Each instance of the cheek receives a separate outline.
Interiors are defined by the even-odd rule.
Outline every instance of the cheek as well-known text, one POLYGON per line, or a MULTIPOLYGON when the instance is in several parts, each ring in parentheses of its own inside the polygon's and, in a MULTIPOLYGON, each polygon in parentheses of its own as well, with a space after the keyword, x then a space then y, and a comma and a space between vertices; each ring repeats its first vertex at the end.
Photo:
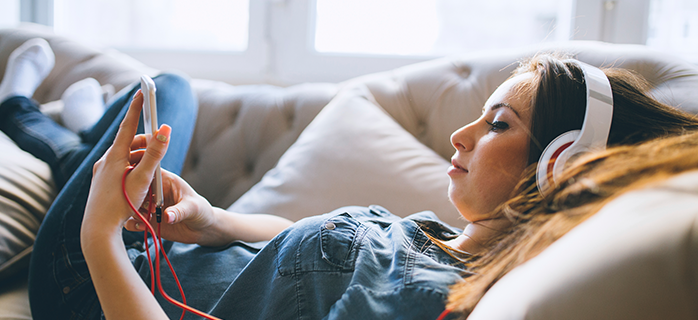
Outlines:
POLYGON ((522 177, 523 172, 527 166, 528 162, 528 140, 524 140, 512 144, 506 147, 507 153, 502 159, 500 171, 506 174, 501 177, 500 184, 503 186, 509 186, 510 190, 517 184, 522 177))
POLYGON ((506 149, 510 151, 509 152, 507 159, 503 166, 509 174, 514 176, 517 181, 521 178, 522 171, 527 167, 528 161, 528 144, 524 142, 520 144, 512 145, 511 147, 506 149))
POLYGON ((451 181, 449 192, 452 201, 467 220, 472 221, 489 218, 489 214, 498 206, 510 198, 515 187, 520 180, 523 172, 527 166, 528 146, 527 140, 519 139, 508 144, 498 145, 489 145, 493 148, 483 148, 479 154, 473 158, 474 163, 478 163, 477 170, 468 175, 467 180, 457 181, 451 181))
POLYGON ((512 153, 511 157, 499 158, 499 161, 492 161, 488 168, 486 177, 480 180, 480 184, 486 194, 484 196, 489 202, 487 206, 492 209, 508 199, 511 195, 514 188, 521 178, 524 169, 527 161, 522 161, 520 157, 515 157, 512 153))
POLYGON ((495 186, 503 186, 517 183, 520 179, 523 171, 526 168, 528 160, 528 137, 520 134, 503 141, 497 141, 505 143, 493 143, 482 150, 482 152, 476 157, 481 167, 478 173, 488 177, 487 181, 480 181, 495 186))

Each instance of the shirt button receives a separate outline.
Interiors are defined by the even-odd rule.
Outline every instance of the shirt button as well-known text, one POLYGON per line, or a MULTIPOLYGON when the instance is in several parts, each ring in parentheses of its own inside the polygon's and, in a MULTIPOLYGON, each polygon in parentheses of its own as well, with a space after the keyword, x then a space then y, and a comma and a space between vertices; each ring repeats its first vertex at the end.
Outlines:
POLYGON ((325 229, 329 230, 333 230, 337 227, 336 226, 333 222, 327 222, 325 225, 325 229))
POLYGON ((63 291, 64 294, 67 294, 71 291, 70 287, 66 286, 67 287, 64 287, 62 291, 63 291))

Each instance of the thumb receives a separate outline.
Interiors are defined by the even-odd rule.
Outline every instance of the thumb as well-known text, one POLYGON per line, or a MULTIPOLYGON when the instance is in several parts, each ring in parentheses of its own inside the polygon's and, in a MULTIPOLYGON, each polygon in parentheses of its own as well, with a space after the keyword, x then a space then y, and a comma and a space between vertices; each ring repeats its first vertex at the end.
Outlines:
POLYGON ((180 202, 165 209, 165 220, 168 224, 172 224, 179 223, 187 219, 191 219, 198 211, 198 206, 193 202, 187 199, 180 202))
POLYGON ((169 125, 163 124, 160 128, 148 142, 148 144, 141 160, 133 171, 139 171, 139 176, 141 175, 152 178, 158 163, 164 158, 169 144, 171 132, 171 128, 169 125))

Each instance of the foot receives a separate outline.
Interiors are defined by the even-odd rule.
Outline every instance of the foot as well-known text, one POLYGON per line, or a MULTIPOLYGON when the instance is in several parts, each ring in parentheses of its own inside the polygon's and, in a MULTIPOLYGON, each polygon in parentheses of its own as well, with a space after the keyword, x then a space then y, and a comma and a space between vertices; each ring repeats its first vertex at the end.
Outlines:
POLYGON ((27 41, 13 51, 8 58, 4 76, 0 85, 0 102, 15 96, 24 96, 28 98, 32 97, 36 89, 42 82, 52 69, 55 63, 55 56, 48 43, 43 38, 35 38, 27 41))
POLYGON ((63 94, 61 99, 64 103, 64 107, 61 113, 61 119, 65 127, 76 133, 90 128, 95 125, 105 112, 105 108, 102 89, 98 81, 92 78, 87 78, 70 85, 63 94))

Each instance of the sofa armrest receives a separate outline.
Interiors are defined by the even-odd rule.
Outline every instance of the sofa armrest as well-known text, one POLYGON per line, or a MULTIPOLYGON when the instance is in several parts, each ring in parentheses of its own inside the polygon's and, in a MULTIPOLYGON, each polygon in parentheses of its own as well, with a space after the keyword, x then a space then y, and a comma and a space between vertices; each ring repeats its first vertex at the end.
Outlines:
POLYGON ((65 38, 52 32, 50 28, 34 24, 26 24, 19 28, 13 29, 0 29, 0 76, 4 75, 7 60, 12 51, 26 41, 33 38, 41 37, 47 40, 55 54, 56 59, 54 68, 37 89, 33 98, 40 103, 45 103, 60 99, 63 92, 73 83, 89 77, 95 78, 102 85, 109 84, 113 85, 116 91, 130 85, 138 80, 143 73, 154 77, 159 71, 144 65, 136 60, 114 50, 102 51, 83 45, 76 41, 65 38))

